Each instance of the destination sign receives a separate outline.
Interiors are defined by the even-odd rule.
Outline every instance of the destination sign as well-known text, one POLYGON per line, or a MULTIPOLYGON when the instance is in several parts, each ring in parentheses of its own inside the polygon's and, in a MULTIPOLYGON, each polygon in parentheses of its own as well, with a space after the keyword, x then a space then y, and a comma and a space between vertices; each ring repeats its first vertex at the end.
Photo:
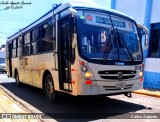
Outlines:
MULTIPOLYGON (((111 20, 108 18, 107 18, 96 16, 96 22, 99 23, 109 25, 111 25, 111 20)), ((114 26, 125 28, 126 28, 125 22, 120 21, 116 20, 112 20, 114 26)))

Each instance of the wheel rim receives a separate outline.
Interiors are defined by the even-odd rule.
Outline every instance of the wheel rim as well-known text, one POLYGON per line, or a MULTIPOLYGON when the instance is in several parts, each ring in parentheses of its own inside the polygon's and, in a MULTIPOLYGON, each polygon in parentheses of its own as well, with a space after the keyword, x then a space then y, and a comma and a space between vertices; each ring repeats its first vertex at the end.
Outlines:
POLYGON ((45 85, 46 87, 46 91, 47 97, 52 98, 53 97, 54 89, 53 84, 51 80, 48 80, 45 85))

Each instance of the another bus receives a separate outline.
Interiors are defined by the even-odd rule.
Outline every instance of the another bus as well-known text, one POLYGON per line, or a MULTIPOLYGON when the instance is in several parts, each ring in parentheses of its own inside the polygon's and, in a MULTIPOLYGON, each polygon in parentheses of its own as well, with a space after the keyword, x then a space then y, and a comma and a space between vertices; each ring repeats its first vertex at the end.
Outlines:
POLYGON ((43 16, 20 31, 8 38, 7 45, 7 70, 9 76, 15 78, 18 86, 23 83, 43 89, 48 99, 53 102, 56 100, 58 92, 62 92, 76 96, 81 95, 104 95, 125 94, 129 96, 132 91, 140 89, 143 87, 143 56, 140 38, 140 33, 138 32, 137 25, 133 18, 114 10, 103 8, 99 6, 90 5, 82 3, 65 3, 67 4, 54 5, 52 10, 47 13, 43 16))
POLYGON ((149 44, 148 45, 149 37, 149 30, 147 29, 148 28, 143 25, 138 23, 137 25, 138 25, 139 30, 141 34, 140 33, 140 38, 142 46, 143 52, 143 57, 146 58, 147 57, 149 44))
POLYGON ((145 61, 144 74, 145 74, 144 77, 144 85, 143 83, 144 88, 154 89, 155 90, 159 90, 160 88, 160 80, 159 82, 160 76, 160 58, 158 57, 159 53, 158 54, 158 50, 154 49, 156 48, 153 46, 157 45, 157 49, 158 49, 158 45, 158 41, 160 38, 157 38, 159 37, 154 35, 158 34, 151 31, 154 30, 158 30, 155 25, 151 30, 150 38, 150 43, 148 43, 149 39, 149 31, 144 25, 138 24, 138 26, 140 29, 142 33, 142 44, 143 52, 143 56, 145 59, 144 63, 145 61), (156 42, 157 42, 152 45, 151 41, 152 43, 153 39, 152 41, 153 38, 155 43, 156 42), (153 49, 154 51, 150 51, 153 49), (152 54, 150 53, 152 52, 152 54))
POLYGON ((4 50, 0 50, 0 72, 2 73, 6 73, 6 52, 4 50))

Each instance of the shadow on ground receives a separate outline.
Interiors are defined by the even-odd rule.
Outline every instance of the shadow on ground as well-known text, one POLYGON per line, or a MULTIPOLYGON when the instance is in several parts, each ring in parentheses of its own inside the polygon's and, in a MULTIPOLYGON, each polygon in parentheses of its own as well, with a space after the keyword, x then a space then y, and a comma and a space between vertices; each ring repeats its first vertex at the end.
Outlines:
POLYGON ((11 82, 13 83, 2 83, 1 85, 7 89, 15 95, 21 99, 27 102, 44 113, 50 117, 55 119, 59 121, 61 121, 64 119, 84 119, 91 120, 100 119, 111 118, 117 116, 123 117, 127 115, 127 113, 132 112, 138 111, 139 110, 146 109, 144 106, 127 102, 122 100, 112 99, 108 97, 75 97, 68 95, 66 95, 62 94, 58 103, 52 103, 48 102, 44 95, 42 90, 26 85, 24 85, 20 88, 17 87, 15 83, 11 82))

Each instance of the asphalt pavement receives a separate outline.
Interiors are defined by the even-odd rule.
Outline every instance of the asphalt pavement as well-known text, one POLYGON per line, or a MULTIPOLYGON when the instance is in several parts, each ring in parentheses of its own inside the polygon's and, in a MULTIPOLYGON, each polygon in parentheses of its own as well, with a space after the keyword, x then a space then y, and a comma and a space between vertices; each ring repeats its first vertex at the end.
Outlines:
MULTIPOLYGON (((68 95, 62 95, 58 103, 55 104, 48 102, 43 94, 42 90, 26 85, 24 85, 20 88, 16 87, 15 80, 11 78, 7 78, 7 76, 3 74, 4 75, 0 75, 0 85, 1 83, 0 91, 1 95, 0 97, 0 101, 3 101, 0 106, 1 108, 4 107, 9 106, 10 109, 9 109, 5 111, 0 110, 0 113, 6 113, 14 112, 11 110, 10 104, 16 104, 15 107, 16 105, 21 109, 18 109, 22 111, 16 111, 16 113, 23 113, 27 114, 32 113, 37 113, 41 115, 46 115, 44 116, 49 118, 45 119, 32 119, 35 121, 69 121, 67 122, 76 121, 114 121, 119 121, 119 119, 128 122, 128 120, 131 121, 135 121, 135 119, 131 120, 135 115, 138 115, 143 113, 145 114, 149 114, 148 116, 154 115, 160 117, 157 113, 160 113, 160 105, 159 107, 160 98, 148 96, 149 95, 142 95, 133 93, 132 98, 128 98, 123 95, 112 96, 106 97, 75 97, 68 95), (6 97, 1 97, 6 95, 10 102, 4 101, 6 97), (6 106, 7 103, 11 103, 7 105, 6 106)), ((147 119, 136 119, 136 122, 138 121, 139 122, 143 121, 148 122, 151 120, 147 119)), ((159 122, 157 118, 152 121, 159 122)), ((27 121, 29 120, 24 120, 27 121)))

